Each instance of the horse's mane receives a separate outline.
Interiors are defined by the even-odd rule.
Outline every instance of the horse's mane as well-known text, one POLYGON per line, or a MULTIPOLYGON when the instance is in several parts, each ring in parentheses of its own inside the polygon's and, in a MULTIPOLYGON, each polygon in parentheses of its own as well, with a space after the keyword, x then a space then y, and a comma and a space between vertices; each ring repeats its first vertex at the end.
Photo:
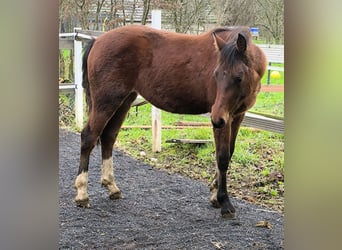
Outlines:
POLYGON ((220 27, 212 30, 212 32, 216 33, 225 32, 230 32, 233 34, 229 37, 233 37, 233 39, 227 39, 229 40, 225 46, 221 49, 221 61, 229 66, 232 66, 236 60, 244 60, 247 64, 247 57, 239 52, 237 48, 236 43, 237 34, 240 33, 247 39, 247 45, 250 39, 250 35, 249 28, 247 27, 220 27))

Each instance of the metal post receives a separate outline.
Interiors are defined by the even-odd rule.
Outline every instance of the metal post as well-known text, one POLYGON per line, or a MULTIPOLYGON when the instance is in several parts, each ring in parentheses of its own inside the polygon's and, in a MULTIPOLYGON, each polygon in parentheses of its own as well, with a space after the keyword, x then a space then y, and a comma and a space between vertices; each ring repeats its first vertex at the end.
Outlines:
MULTIPOLYGON (((272 70, 268 69, 267 80, 267 85, 271 84, 270 83, 270 77, 271 71, 272 70)), ((269 62, 269 66, 271 66, 271 62, 269 62)))
MULTIPOLYGON (((152 106, 152 151, 155 152, 160 152, 161 150, 161 113, 160 109, 156 108, 157 107, 152 106)), ((161 29, 161 10, 152 10, 152 27, 157 29, 161 29)))
MULTIPOLYGON (((75 116, 76 126, 79 130, 83 128, 83 97, 82 76, 82 42, 74 39, 74 72, 75 94, 75 116)), ((74 28, 74 32, 76 33, 82 29, 80 28, 74 28)))

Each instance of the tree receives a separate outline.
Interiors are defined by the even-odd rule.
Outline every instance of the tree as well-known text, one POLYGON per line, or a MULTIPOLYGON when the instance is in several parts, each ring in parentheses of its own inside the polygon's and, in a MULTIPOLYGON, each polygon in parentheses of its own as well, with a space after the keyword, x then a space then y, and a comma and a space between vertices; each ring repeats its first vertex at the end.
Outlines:
POLYGON ((284 4, 283 0, 257 0, 258 5, 259 9, 257 24, 265 29, 265 34, 269 35, 265 37, 269 40, 273 39, 277 43, 282 43, 284 40, 284 4))
POLYGON ((212 0, 213 10, 216 15, 218 24, 224 26, 250 26, 254 25, 255 17, 255 2, 248 0, 212 0))
POLYGON ((147 20, 148 14, 150 10, 151 0, 143 0, 143 13, 141 22, 144 26, 145 25, 147 20))
POLYGON ((221 26, 242 26, 259 27, 259 32, 262 37, 266 38, 268 42, 273 41, 280 43, 284 41, 284 4, 283 0, 257 0, 253 1, 247 0, 60 0, 60 30, 71 33, 74 27, 80 26, 84 29, 89 29, 90 22, 94 20, 94 29, 100 30, 100 25, 103 21, 102 30, 107 30, 126 25, 126 20, 131 24, 133 24, 137 16, 138 11, 142 11, 141 16, 141 24, 145 25, 148 21, 151 9, 157 8, 162 10, 162 16, 164 27, 169 28, 181 33, 198 33, 206 30, 207 23, 214 23, 221 26), (105 10, 106 16, 104 20, 100 20, 101 15, 105 10))
POLYGON ((89 15, 91 3, 93 1, 89 0, 75 0, 76 6, 76 11, 78 18, 79 18, 82 29, 89 29, 89 15))
POLYGON ((174 1, 165 1, 164 6, 164 10, 168 13, 163 17, 165 17, 165 21, 170 23, 176 32, 185 33, 191 32, 192 33, 199 33, 200 27, 206 22, 206 18, 209 12, 208 6, 210 5, 208 0, 176 0, 174 1))
POLYGON ((97 6, 96 10, 95 25, 96 25, 95 29, 98 30, 99 30, 99 18, 101 10, 105 0, 97 0, 97 6))

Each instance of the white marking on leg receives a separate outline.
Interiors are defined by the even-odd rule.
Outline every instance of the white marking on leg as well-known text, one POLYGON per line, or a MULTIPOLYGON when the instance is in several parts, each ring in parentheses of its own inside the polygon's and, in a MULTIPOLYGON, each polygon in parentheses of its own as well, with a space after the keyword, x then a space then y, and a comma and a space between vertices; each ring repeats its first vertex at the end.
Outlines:
MULTIPOLYGON (((113 162, 112 158, 107 158, 109 159, 104 159, 102 160, 101 173, 101 184, 107 187, 108 190, 111 198, 114 194, 119 194, 120 192, 120 191, 115 182, 114 177, 113 162)), ((116 197, 119 198, 121 197, 116 197)))
POLYGON ((77 195, 75 199, 76 202, 84 201, 88 201, 89 200, 87 191, 88 177, 88 172, 82 172, 82 173, 78 175, 75 181, 75 186, 77 190, 77 195))

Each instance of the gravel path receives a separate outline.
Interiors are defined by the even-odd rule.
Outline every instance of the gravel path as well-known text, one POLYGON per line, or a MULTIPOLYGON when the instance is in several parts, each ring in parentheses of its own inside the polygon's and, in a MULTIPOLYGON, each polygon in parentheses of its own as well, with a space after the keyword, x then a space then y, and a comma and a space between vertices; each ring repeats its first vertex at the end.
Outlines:
POLYGON ((116 182, 123 193, 123 199, 114 201, 109 200, 107 192, 100 184, 100 148, 96 146, 91 156, 90 162, 88 191, 91 205, 89 209, 77 208, 73 201, 76 191, 73 186, 78 167, 80 140, 80 135, 60 128, 59 135, 59 215, 60 225, 59 248, 64 249, 283 249, 284 232, 283 227, 284 215, 235 199, 231 200, 237 209, 237 220, 226 220, 221 218, 220 209, 216 209, 210 206, 209 199, 209 187, 202 183, 177 175, 171 175, 163 171, 155 169, 130 157, 119 151, 113 151, 116 182), (271 224, 271 228, 255 226, 259 221, 266 221, 271 224))

